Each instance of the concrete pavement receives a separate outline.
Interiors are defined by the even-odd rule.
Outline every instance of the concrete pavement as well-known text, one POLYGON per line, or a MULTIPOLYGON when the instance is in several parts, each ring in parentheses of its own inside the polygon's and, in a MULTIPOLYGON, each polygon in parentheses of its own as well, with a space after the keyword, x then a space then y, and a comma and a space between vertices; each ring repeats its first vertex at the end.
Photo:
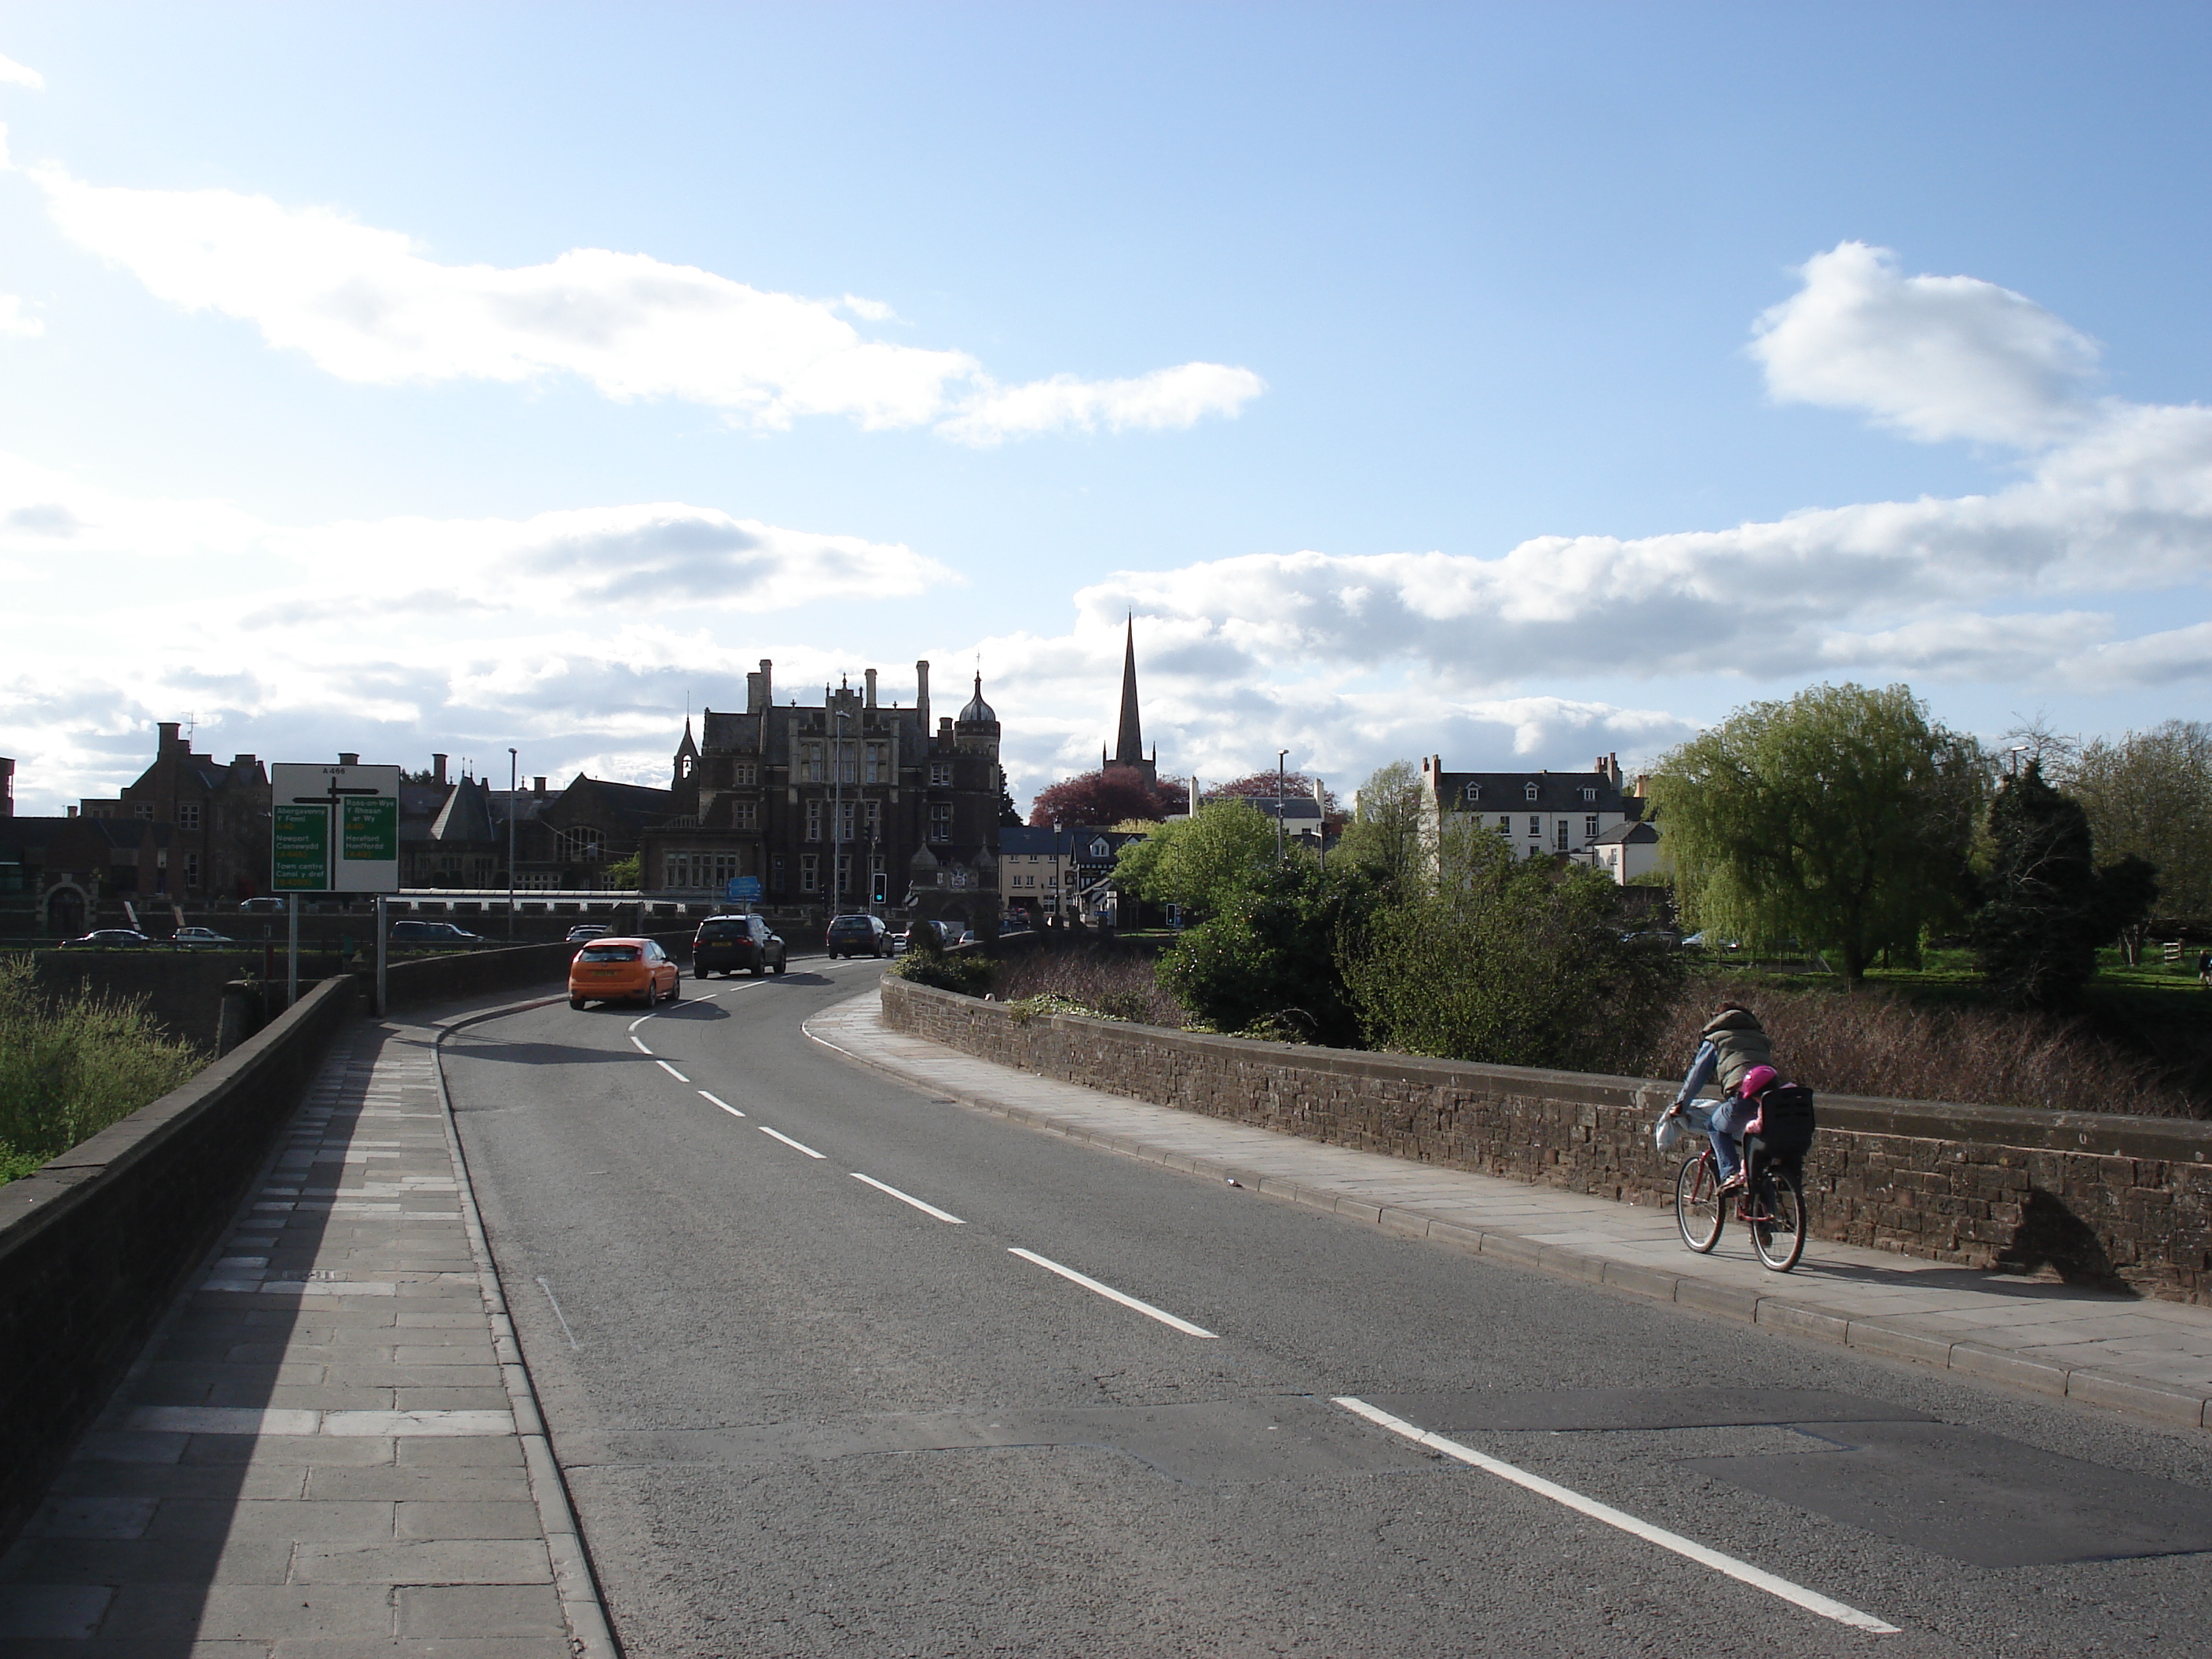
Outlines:
POLYGON ((431 1026, 359 1024, 336 1047, 216 1258, 164 1323, 21 1538, 0 1562, 0 1654, 335 1659, 397 1655, 473 1659, 558 1659, 614 1652, 482 1236, 444 1102, 431 1026))
POLYGON ((2169 1425, 2212 1426, 2212 1310, 2031 1278, 1992 1273, 1815 1240, 1796 1271, 1778 1276, 1758 1264, 1741 1225, 1730 1226, 1713 1255, 1698 1256, 1682 1246, 1672 1213, 1322 1144, 1026 1074, 884 1026, 873 990, 808 1020, 808 1035, 868 1066, 951 1099, 1194 1174, 1226 1180, 1359 1222, 1711 1314, 2070 1399, 2169 1425))

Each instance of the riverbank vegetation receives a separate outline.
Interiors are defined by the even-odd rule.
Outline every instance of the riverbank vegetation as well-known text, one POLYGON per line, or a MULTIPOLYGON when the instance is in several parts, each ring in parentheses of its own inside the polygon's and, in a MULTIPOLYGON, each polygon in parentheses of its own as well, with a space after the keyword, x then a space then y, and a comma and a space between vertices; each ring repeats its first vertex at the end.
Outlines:
POLYGON ((204 1056, 163 1032, 141 1005, 86 993, 56 997, 41 992, 27 957, 0 962, 0 1184, 18 1178, 144 1106, 187 1079, 204 1063, 204 1056))

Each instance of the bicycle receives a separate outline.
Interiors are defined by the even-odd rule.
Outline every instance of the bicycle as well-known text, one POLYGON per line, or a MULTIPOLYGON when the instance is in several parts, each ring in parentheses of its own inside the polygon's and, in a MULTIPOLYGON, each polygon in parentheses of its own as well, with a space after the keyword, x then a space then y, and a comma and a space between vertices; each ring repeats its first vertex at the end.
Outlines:
POLYGON ((1675 1183, 1675 1206, 1679 1228, 1685 1244, 1696 1254, 1709 1254, 1717 1247, 1730 1211, 1749 1228, 1754 1249, 1764 1267, 1778 1273, 1792 1270, 1802 1255, 1806 1230, 1802 1176, 1793 1160, 1767 1153, 1754 1137, 1747 1137, 1745 1151, 1746 1184, 1724 1200, 1717 1161, 1710 1145, 1682 1163, 1675 1183))

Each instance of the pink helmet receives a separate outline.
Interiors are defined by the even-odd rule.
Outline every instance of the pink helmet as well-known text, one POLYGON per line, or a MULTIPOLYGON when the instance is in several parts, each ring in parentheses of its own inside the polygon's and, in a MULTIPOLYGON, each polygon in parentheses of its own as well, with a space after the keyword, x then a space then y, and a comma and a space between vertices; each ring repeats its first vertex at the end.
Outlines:
POLYGON ((1756 1097, 1778 1080, 1779 1073, 1771 1066, 1761 1065, 1753 1067, 1742 1079, 1738 1089, 1739 1097, 1747 1099, 1756 1097))

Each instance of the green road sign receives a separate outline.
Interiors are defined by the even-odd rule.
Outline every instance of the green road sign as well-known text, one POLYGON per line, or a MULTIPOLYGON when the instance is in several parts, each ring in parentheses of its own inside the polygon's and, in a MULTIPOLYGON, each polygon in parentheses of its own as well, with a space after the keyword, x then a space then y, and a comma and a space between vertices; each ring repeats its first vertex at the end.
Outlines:
POLYGON ((277 891, 327 891, 331 884, 329 834, 330 813, 325 806, 279 804, 272 805, 273 889, 277 891))
POLYGON ((398 802, 392 796, 347 797, 343 801, 343 858, 350 862, 390 862, 398 859, 398 802))

